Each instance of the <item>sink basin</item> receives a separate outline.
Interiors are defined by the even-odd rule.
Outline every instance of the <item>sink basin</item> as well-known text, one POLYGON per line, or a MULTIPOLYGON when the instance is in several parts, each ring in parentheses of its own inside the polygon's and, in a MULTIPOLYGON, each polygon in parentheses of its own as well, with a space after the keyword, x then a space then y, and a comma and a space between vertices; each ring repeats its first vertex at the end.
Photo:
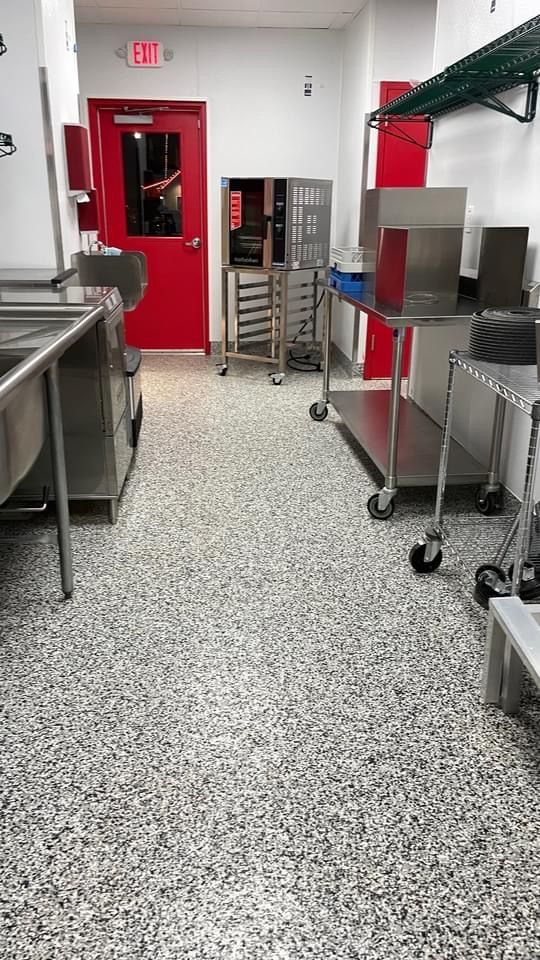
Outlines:
MULTIPOLYGON (((0 504, 7 499, 31 467, 39 454, 45 438, 45 399, 43 379, 40 375, 25 382, 10 395, 5 406, 0 411, 0 504)), ((4 355, 0 348, 0 379, 20 361, 21 357, 4 355)))

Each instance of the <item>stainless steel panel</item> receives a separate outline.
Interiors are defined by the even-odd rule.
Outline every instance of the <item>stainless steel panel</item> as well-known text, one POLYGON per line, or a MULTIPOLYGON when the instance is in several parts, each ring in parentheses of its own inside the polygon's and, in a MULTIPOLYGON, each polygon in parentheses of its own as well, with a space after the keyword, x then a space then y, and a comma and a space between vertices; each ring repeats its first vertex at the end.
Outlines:
MULTIPOLYGON (((458 292, 463 232, 461 228, 447 227, 415 227, 406 229, 407 239, 407 253, 404 291, 404 302, 414 302, 414 298, 425 295, 443 299, 457 298, 458 292)), ((393 228, 382 228, 386 231, 393 228)))
POLYGON ((145 255, 138 251, 126 251, 117 256, 106 256, 102 254, 92 254, 80 251, 72 255, 71 260, 72 266, 77 270, 78 278, 81 284, 88 287, 105 286, 118 288, 126 310, 133 310, 143 298, 147 287, 147 263, 145 255))
POLYGON ((382 226, 463 226, 465 221, 467 188, 379 188, 366 191, 363 222, 361 226, 361 243, 374 252, 377 246, 378 228, 382 226))
MULTIPOLYGON (((45 434, 45 401, 42 377, 30 380, 13 392, 9 402, 0 412, 0 504, 7 500, 17 485, 33 465, 43 445, 45 434)), ((0 351, 0 378, 17 363, 19 358, 5 358, 0 351)))
POLYGON ((99 347, 99 372, 104 428, 107 435, 114 432, 128 402, 125 351, 125 340, 123 314, 120 308, 111 316, 99 323, 96 328, 99 347))
MULTIPOLYGON (((441 437, 441 430, 428 416, 409 400, 400 397, 399 416, 399 435, 397 465, 397 486, 433 486, 437 483, 441 437)), ((390 391, 330 391, 329 400, 353 435, 382 474, 387 474, 387 433, 390 391)), ((448 482, 454 484, 470 484, 486 478, 486 468, 482 466, 456 442, 452 440, 451 445, 448 482)))
POLYGON ((327 266, 330 258, 330 238, 332 191, 332 181, 291 178, 287 182, 286 256, 285 261, 286 269, 314 269, 327 266))
POLYGON ((477 298, 488 306, 519 306, 521 302, 523 278, 527 251, 529 227, 483 227, 482 232, 478 268, 477 298))

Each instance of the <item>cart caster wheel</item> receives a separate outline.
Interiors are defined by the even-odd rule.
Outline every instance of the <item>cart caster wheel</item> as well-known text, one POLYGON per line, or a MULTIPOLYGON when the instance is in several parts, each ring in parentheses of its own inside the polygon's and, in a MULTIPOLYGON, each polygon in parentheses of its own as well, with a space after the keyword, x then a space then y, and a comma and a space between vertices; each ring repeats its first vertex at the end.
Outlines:
POLYGON ((389 519, 394 514, 394 502, 392 499, 385 508, 380 510, 378 506, 379 493, 373 495, 368 499, 367 508, 369 513, 374 519, 383 520, 389 519))
POLYGON ((488 516, 500 511, 502 506, 500 493, 491 491, 486 494, 483 493, 482 488, 479 488, 476 493, 475 498, 475 506, 479 513, 488 516))
POLYGON ((218 375, 223 377, 227 375, 228 367, 224 365, 225 366, 221 366, 218 370, 218 375))
POLYGON ((270 375, 273 385, 281 385, 283 381, 283 374, 270 374, 270 375))
POLYGON ((486 579, 484 576, 487 573, 491 573, 504 583, 506 579, 506 574, 501 568, 494 564, 487 563, 479 566, 475 572, 475 580, 477 583, 486 579))
POLYGON ((328 415, 328 407, 325 405, 322 410, 323 411, 319 410, 319 403, 315 402, 311 406, 309 410, 310 417, 315 421, 320 422, 324 421, 328 415))
POLYGON ((412 547, 409 553, 409 561, 414 570, 418 573, 431 573, 436 571, 439 567, 443 558, 442 550, 440 549, 433 559, 428 562, 425 558, 427 544, 423 542, 419 542, 412 547))

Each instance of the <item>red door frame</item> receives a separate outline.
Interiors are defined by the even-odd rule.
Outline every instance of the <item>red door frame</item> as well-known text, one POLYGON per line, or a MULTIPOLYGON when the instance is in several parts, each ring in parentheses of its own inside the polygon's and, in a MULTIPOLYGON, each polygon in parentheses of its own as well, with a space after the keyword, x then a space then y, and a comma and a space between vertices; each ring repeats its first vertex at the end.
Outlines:
MULTIPOLYGON (((376 188, 404 186, 425 186, 427 165, 427 151, 420 147, 403 145, 390 134, 379 132, 377 139, 377 149, 375 183, 376 188), (399 158, 399 165, 396 169, 396 158, 399 158), (396 146, 400 152, 396 155, 396 146), (394 158, 394 167, 390 165, 394 158)), ((373 315, 368 313, 363 372, 363 379, 389 378, 391 367, 393 342, 391 330, 383 326, 373 315), (372 351, 371 342, 377 342, 377 349, 372 351)), ((383 105, 410 89, 410 83, 397 81, 381 81, 379 103, 383 105)), ((406 329, 402 365, 402 377, 407 377, 409 373, 412 333, 411 329, 406 329)), ((427 125, 420 119, 411 133, 421 139, 421 135, 424 131, 427 138, 427 125)))
POLYGON ((155 108, 168 108, 172 110, 195 113, 199 120, 201 156, 201 237, 204 254, 202 267, 203 275, 203 342, 205 354, 210 354, 209 317, 209 276, 207 173, 206 103, 201 101, 189 101, 159 100, 147 98, 125 99, 111 98, 88 98, 88 112, 94 182, 96 190, 99 230, 104 233, 106 221, 104 203, 103 174, 101 162, 99 135, 99 109, 105 108, 121 110, 125 106, 144 109, 155 108))

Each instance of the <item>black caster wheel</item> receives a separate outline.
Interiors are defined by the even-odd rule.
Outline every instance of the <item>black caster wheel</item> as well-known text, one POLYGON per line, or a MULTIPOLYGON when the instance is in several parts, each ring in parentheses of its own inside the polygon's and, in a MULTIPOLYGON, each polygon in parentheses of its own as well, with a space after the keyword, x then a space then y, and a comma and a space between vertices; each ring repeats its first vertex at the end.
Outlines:
POLYGON ((479 566, 475 572, 475 580, 477 583, 482 580, 485 581, 484 575, 487 573, 491 573, 497 577, 504 583, 506 579, 506 574, 501 568, 494 564, 487 563, 479 566))
POLYGON ((222 377, 226 376, 228 369, 228 367, 224 366, 225 367, 221 367, 218 371, 218 375, 222 377))
POLYGON ((442 550, 440 549, 433 559, 429 561, 425 560, 427 543, 419 542, 412 547, 409 553, 409 561, 414 570, 418 573, 431 573, 436 571, 439 567, 443 558, 442 550))
POLYGON ((272 374, 270 375, 272 382, 273 385, 281 385, 283 380, 283 376, 278 374, 272 374))
POLYGON ((482 488, 479 488, 476 493, 475 498, 475 505, 478 512, 486 516, 492 515, 501 510, 502 505, 501 501, 501 497, 499 493, 491 491, 486 494, 483 493, 482 488))
POLYGON ((323 409, 319 411, 319 403, 315 402, 310 406, 309 411, 310 417, 315 421, 320 422, 324 421, 328 415, 328 407, 325 405, 323 409))
POLYGON ((379 509, 378 504, 379 494, 374 494, 369 499, 367 503, 367 508, 369 513, 374 519, 383 520, 389 519, 394 514, 394 502, 392 499, 383 510, 379 509))

